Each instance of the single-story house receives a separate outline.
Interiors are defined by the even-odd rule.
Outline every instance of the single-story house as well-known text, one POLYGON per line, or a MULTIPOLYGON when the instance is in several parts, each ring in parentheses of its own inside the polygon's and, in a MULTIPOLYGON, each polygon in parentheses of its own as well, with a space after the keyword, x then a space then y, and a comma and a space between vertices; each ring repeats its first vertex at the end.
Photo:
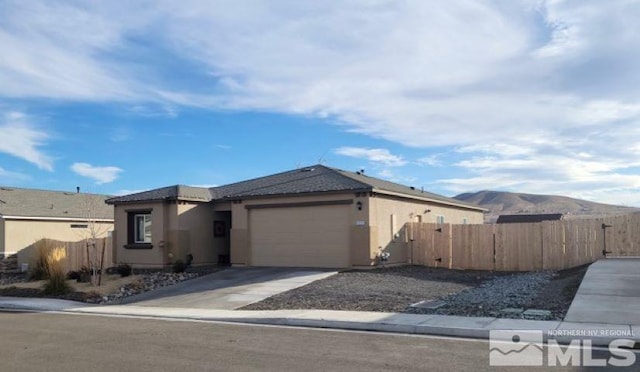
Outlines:
POLYGON ((350 172, 321 165, 315 165, 218 187, 204 188, 176 185, 110 199, 106 202, 115 206, 114 250, 116 262, 125 262, 138 267, 160 267, 169 265, 176 260, 192 257, 194 265, 225 263, 236 265, 265 266, 321 267, 341 268, 376 265, 382 251, 389 254, 388 263, 407 262, 406 247, 399 234, 405 223, 412 221, 441 223, 482 224, 484 209, 433 193, 368 176, 361 172, 350 172))
POLYGON ((104 203, 110 196, 73 192, 51 191, 0 186, 0 261, 5 265, 13 266, 28 263, 31 256, 31 249, 36 242, 42 239, 49 239, 67 242, 75 242, 85 239, 90 224, 99 237, 105 237, 113 228, 113 207, 104 203))
POLYGON ((546 221, 558 221, 563 219, 564 215, 560 213, 555 214, 525 214, 503 215, 499 216, 496 222, 497 224, 516 223, 536 223, 546 221))

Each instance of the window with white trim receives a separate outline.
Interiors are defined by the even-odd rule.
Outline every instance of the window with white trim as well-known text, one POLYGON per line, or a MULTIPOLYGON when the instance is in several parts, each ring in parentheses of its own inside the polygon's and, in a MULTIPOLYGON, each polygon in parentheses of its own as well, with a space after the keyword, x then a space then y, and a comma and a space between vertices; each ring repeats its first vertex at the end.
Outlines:
POLYGON ((123 247, 127 249, 152 249, 152 209, 135 209, 133 210, 126 210, 127 216, 126 244, 123 247))
POLYGON ((443 215, 440 215, 436 216, 436 222, 439 224, 444 224, 445 222, 445 216, 443 215))
POLYGON ((133 243, 151 243, 151 213, 141 213, 139 214, 135 214, 133 219, 134 221, 134 239, 133 243))

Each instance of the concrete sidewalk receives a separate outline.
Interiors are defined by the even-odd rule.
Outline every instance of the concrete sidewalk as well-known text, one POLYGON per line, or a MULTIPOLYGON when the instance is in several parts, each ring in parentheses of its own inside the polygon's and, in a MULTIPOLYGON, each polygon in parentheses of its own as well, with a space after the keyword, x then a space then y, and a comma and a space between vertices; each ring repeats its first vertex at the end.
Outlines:
POLYGON ((610 324, 633 324, 640 325, 640 258, 610 258, 600 260, 592 264, 587 271, 565 318, 566 321, 575 322, 596 322, 610 324))
POLYGON ((58 300, 0 297, 0 308, 18 310, 49 311, 74 314, 86 314, 116 316, 133 316, 172 319, 231 322, 254 324, 264 324, 337 329, 374 331, 476 338, 488 338, 491 330, 540 330, 546 335, 550 332, 570 332, 568 336, 558 335, 552 337, 559 342, 567 342, 577 338, 588 338, 596 345, 608 345, 611 340, 621 338, 633 339, 640 342, 640 326, 629 324, 616 325, 592 323, 581 323, 553 321, 539 321, 482 317, 470 317, 371 312, 311 310, 243 311, 182 308, 166 308, 126 305, 97 306, 58 300), (585 330, 585 335, 581 336, 574 333, 585 330), (610 334, 617 331, 625 335, 610 334))

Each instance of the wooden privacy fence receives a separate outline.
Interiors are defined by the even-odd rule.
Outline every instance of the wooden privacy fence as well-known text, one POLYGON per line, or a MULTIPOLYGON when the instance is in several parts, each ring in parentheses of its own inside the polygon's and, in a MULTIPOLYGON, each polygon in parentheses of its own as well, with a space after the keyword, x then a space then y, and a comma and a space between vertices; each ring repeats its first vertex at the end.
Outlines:
MULTIPOLYGON (((84 266, 88 266, 87 246, 84 240, 73 242, 58 241, 49 239, 47 239, 50 247, 65 247, 67 260, 66 258, 67 271, 72 270, 77 271, 84 266)), ((96 239, 96 249, 90 248, 89 254, 93 255, 97 253, 98 257, 102 254, 103 242, 104 244, 104 269, 113 266, 113 250, 111 238, 104 238, 96 239)), ((28 254, 30 263, 35 257, 35 244, 32 250, 28 254)))
POLYGON ((604 257, 603 250, 607 251, 606 257, 640 256, 640 214, 602 218, 550 221, 535 223, 524 223, 481 225, 464 225, 421 223, 407 223, 404 228, 405 241, 407 245, 409 262, 413 264, 458 269, 509 271, 559 270, 583 265, 604 257))

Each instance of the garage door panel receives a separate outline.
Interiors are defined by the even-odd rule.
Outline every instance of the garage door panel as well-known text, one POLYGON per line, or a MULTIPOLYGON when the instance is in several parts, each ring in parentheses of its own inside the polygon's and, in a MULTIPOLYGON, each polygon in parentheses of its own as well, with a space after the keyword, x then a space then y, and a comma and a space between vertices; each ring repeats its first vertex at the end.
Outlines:
POLYGON ((335 267, 349 267, 349 213, 348 206, 321 206, 288 208, 256 209, 250 211, 250 230, 252 257, 252 265, 259 266, 335 267))

